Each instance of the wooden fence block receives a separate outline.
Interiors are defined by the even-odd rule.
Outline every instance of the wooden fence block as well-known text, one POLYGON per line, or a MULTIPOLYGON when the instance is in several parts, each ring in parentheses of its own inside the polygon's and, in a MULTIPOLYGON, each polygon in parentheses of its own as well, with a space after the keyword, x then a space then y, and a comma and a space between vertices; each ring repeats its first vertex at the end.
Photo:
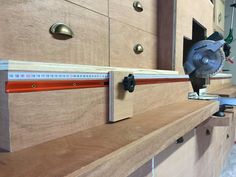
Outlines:
POLYGON ((125 77, 132 73, 116 71, 111 71, 109 74, 109 120, 110 122, 114 122, 134 116, 133 115, 133 97, 134 93, 131 93, 123 89, 123 84, 122 84, 124 77, 125 77))

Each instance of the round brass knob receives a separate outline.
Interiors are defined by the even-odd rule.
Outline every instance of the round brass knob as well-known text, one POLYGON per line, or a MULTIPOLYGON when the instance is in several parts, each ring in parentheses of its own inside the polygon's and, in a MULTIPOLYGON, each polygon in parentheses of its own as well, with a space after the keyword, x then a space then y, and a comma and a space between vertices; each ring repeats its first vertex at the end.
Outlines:
POLYGON ((140 44, 136 44, 133 49, 136 54, 141 54, 144 50, 143 46, 140 44))
POLYGON ((53 24, 50 28, 50 32, 54 35, 62 35, 67 36, 71 38, 75 35, 74 34, 72 30, 66 25, 62 23, 57 23, 53 24))
POLYGON ((135 1, 133 4, 134 9, 138 12, 142 12, 143 11, 143 7, 141 3, 139 1, 135 1))

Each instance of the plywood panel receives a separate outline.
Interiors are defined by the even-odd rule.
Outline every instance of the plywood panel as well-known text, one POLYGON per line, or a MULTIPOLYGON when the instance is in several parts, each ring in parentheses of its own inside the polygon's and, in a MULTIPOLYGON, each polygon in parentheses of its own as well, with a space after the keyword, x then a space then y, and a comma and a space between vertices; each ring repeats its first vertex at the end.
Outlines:
MULTIPOLYGON (((103 124, 107 123, 108 117, 108 88, 98 88, 96 89, 68 90, 21 93, 11 93, 7 95, 7 99, 3 103, 11 114, 5 114, 9 124, 3 126, 9 128, 10 127, 11 148, 2 146, 1 147, 10 151, 14 151, 67 135, 103 124)), ((140 85, 136 86, 135 91, 132 93, 135 98, 135 103, 132 107, 134 110, 134 115, 142 113, 157 107, 166 105, 187 100, 187 94, 191 89, 190 83, 186 81, 186 82, 140 85)), ((5 70, 17 71, 22 70, 28 71, 32 70, 41 71, 51 71, 64 72, 68 70, 78 72, 87 70, 87 72, 91 71, 101 73, 107 73, 108 71, 134 73, 165 74, 176 74, 174 75, 167 75, 174 78, 177 73, 173 71, 145 70, 140 69, 116 68, 92 66, 72 65, 49 63, 30 62, 2 61, 0 69, 5 70)), ((5 84, 3 79, 2 82, 2 95, 5 95, 5 84)), ((131 111, 125 105, 125 110, 131 111)), ((132 106, 129 102, 127 105, 132 106)), ((131 117, 130 113, 128 117, 131 117)), ((2 128, 7 133, 6 130, 2 128)))
POLYGON ((66 0, 66 1, 74 3, 84 7, 95 11, 99 13, 101 13, 105 15, 108 15, 108 0, 85 0, 87 1, 83 0, 66 0))
POLYGON ((175 32, 175 28, 176 4, 176 0, 169 1, 163 0, 158 0, 158 50, 157 49, 158 57, 158 61, 157 66, 158 64, 158 69, 173 70, 174 70, 175 60, 174 52, 175 44, 175 38, 174 34, 175 32))
POLYGON ((113 124, 109 124, 103 125, 49 142, 21 151, 13 153, 0 153, 0 169, 2 177, 14 177, 27 176, 36 177, 48 176, 52 177, 65 176, 75 177, 84 176, 101 176, 105 177, 116 176, 127 176, 144 164, 154 156, 163 150, 171 144, 178 138, 182 136, 191 130, 205 120, 217 110, 219 106, 217 102, 195 101, 188 100, 183 102, 161 107, 137 116, 133 119, 129 119, 113 124))
POLYGON ((17 150, 37 144, 63 136, 106 123, 108 116, 108 88, 98 88, 96 89, 68 90, 54 91, 43 92, 8 94, 9 100, 10 119, 11 137, 11 151, 17 150))
POLYGON ((213 33, 213 4, 208 0, 199 0, 195 1, 189 0, 176 0, 176 20, 175 47, 175 70, 179 71, 184 74, 183 65, 183 41, 184 37, 191 39, 192 37, 192 23, 193 19, 194 19, 207 29, 207 34, 208 36, 213 33))
POLYGON ((138 12, 134 9, 133 4, 134 0, 124 0, 120 1, 114 0, 109 0, 109 16, 113 19, 115 19, 122 22, 123 23, 131 25, 150 33, 157 34, 158 24, 157 25, 158 19, 157 20, 158 12, 158 1, 154 0, 142 0, 138 1, 142 4, 143 8, 143 12, 138 12))
POLYGON ((227 116, 221 117, 211 116, 213 117, 210 117, 208 121, 204 124, 204 127, 209 127, 209 128, 213 127, 222 126, 227 127, 231 125, 231 120, 232 118, 227 116))
POLYGON ((12 71, 39 71, 44 72, 42 71, 57 72, 72 72, 93 73, 107 73, 110 71, 120 71, 124 72, 124 71, 128 72, 132 72, 136 74, 158 74, 167 75, 165 74, 174 75, 178 75, 178 71, 164 70, 148 69, 136 68, 132 68, 126 67, 128 68, 120 67, 113 67, 103 66, 87 65, 69 64, 55 63, 35 62, 22 61, 10 60, 0 60, 0 70, 7 71, 7 70, 12 71))
POLYGON ((138 29, 128 25, 119 22, 115 20, 110 20, 110 66, 120 67, 141 68, 156 69, 158 68, 157 63, 157 42, 158 38, 154 35, 150 34, 138 29), (136 54, 133 49, 136 44, 141 44, 143 47, 144 51, 140 54, 136 54))
POLYGON ((235 86, 231 86, 229 87, 225 87, 227 88, 220 89, 213 91, 209 92, 210 94, 219 95, 223 97, 236 97, 236 87, 235 86))
POLYGON ((195 134, 193 130, 189 132, 184 136, 183 135, 184 141, 184 143, 180 144, 173 143, 163 151, 159 154, 154 157, 156 163, 155 170, 155 175, 156 173, 158 177, 188 177, 194 177, 195 154, 196 150, 195 134))
POLYGON ((155 161, 157 164, 155 170, 156 174, 161 177, 173 176, 178 177, 219 177, 221 171, 224 163, 228 155, 233 144, 233 139, 227 138, 227 133, 232 138, 234 132, 229 132, 229 129, 233 130, 235 126, 234 122, 236 122, 232 118, 232 114, 227 114, 227 117, 230 118, 230 123, 229 127, 214 127, 212 128, 208 127, 203 123, 194 130, 184 136, 184 140, 185 140, 183 144, 173 144, 167 148, 159 154, 155 156, 155 161), (211 134, 205 134, 208 129, 211 134))
POLYGON ((136 88, 134 99, 134 114, 136 115, 148 110, 161 106, 170 104, 187 100, 187 94, 192 91, 191 84, 188 82, 180 82, 178 83, 168 83, 164 84, 146 85, 141 85, 136 88))
MULTIPOLYGON (((106 123, 108 119, 108 88, 98 88, 96 89, 68 90, 22 93, 17 93, 9 94, 8 98, 10 114, 10 119, 11 137, 12 145, 11 150, 14 151, 50 140, 73 133, 106 123)), ((136 86, 135 90, 132 94, 133 102, 128 101, 127 106, 132 108, 127 110, 129 115, 131 116, 130 112, 133 108, 134 116, 158 107, 175 103, 187 100, 187 94, 191 89, 190 82, 180 82, 178 83, 155 84, 147 85, 140 85, 136 86)))
POLYGON ((210 81, 210 85, 207 86, 207 89, 209 93, 217 92, 219 90, 232 86, 232 80, 230 79, 215 79, 217 80, 212 80, 210 81))
POLYGON ((129 76, 129 74, 133 74, 134 73, 124 72, 114 72, 114 71, 109 73, 109 121, 114 122, 128 118, 131 118, 133 115, 134 93, 129 92, 125 90, 124 89, 123 82, 124 78, 129 76))
POLYGON ((87 64, 107 66, 109 64, 108 55, 108 18, 102 15, 97 14, 84 8, 80 7, 68 2, 60 0, 50 0, 52 1, 43 0, 39 1, 35 0, 30 1, 24 0, 19 1, 17 0, 7 1, 1 0, 0 14, 1 18, 0 23, 1 28, 0 31, 0 58, 9 59, 32 61, 53 62, 81 64, 87 64), (49 33, 49 29, 55 22, 62 22, 69 26, 74 32, 74 38, 65 40, 60 39, 56 39, 49 33))

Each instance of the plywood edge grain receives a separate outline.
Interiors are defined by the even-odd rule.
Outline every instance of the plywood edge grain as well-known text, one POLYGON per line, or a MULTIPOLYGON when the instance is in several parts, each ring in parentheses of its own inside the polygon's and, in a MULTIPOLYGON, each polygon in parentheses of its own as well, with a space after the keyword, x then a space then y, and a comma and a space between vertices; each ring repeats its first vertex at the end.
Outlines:
POLYGON ((8 60, 4 60, 0 59, 0 70, 19 71, 48 71, 55 72, 53 71, 64 72, 72 72, 99 73, 107 73, 110 71, 126 71, 135 73, 156 74, 170 74, 177 75, 178 73, 177 71, 165 70, 144 69, 133 68, 113 67, 100 66, 86 65, 66 64, 53 63, 35 62, 20 61, 8 60))
POLYGON ((232 74, 222 73, 217 73, 217 74, 211 77, 212 78, 232 78, 232 74))
POLYGON ((5 83, 7 80, 7 72, 5 71, 0 71, 0 149, 2 149, 10 151, 11 147, 10 144, 10 134, 9 117, 9 109, 8 98, 8 94, 6 94, 5 89, 5 83))
POLYGON ((196 101, 188 100, 186 101, 155 109, 136 116, 135 119, 129 119, 113 124, 108 124, 87 130, 62 138, 17 152, 8 154, 0 153, 0 170, 3 177, 8 176, 12 176, 16 177, 23 176, 36 177, 43 176, 65 176, 70 177, 77 176, 127 176, 141 166, 155 155, 163 150, 177 139, 190 131, 217 111, 219 106, 218 102, 204 101, 196 101), (37 164, 34 165, 35 159, 37 159, 37 164))

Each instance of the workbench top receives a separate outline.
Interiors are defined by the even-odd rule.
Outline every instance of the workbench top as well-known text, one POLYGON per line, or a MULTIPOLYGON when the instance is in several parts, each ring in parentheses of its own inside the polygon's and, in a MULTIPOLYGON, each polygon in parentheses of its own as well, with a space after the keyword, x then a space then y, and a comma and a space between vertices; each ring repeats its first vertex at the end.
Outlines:
POLYGON ((24 176, 31 177, 48 177, 81 176, 101 176, 105 177, 116 176, 126 176, 130 174, 147 161, 170 145, 182 136, 200 124, 218 110, 219 106, 219 102, 207 101, 203 101, 187 100, 182 102, 163 107, 158 108, 119 122, 111 124, 107 124, 83 131, 29 148, 16 152, 11 153, 0 151, 0 177, 20 177, 24 176))

